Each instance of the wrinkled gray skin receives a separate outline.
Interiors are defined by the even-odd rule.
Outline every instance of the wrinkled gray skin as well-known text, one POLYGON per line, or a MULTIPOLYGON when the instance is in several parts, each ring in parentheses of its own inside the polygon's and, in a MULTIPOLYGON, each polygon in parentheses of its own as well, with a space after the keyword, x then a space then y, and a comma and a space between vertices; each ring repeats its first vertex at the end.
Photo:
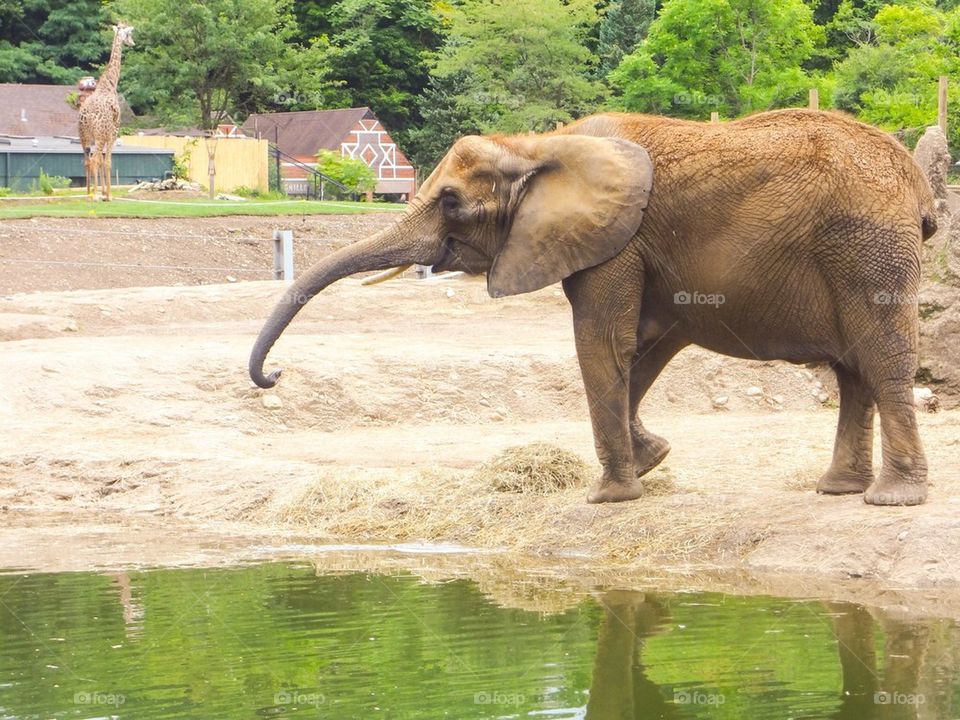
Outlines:
POLYGON ((712 125, 645 116, 612 114, 589 117, 549 135, 461 139, 453 146, 395 226, 325 257, 291 286, 266 323, 250 355, 250 376, 259 387, 272 387, 280 371, 264 376, 263 365, 270 348, 303 304, 329 284, 349 275, 415 263, 487 275, 489 293, 495 297, 528 292, 561 280, 572 309, 577 349, 603 474, 589 491, 589 502, 630 500, 643 494, 640 476, 656 466, 670 450, 666 440, 646 430, 636 415, 641 400, 669 359, 690 343, 735 357, 831 363, 839 380, 841 408, 832 464, 819 481, 818 491, 835 494, 864 492, 867 503, 899 505, 925 501, 927 468, 911 400, 919 331, 916 304, 922 238, 936 230, 930 188, 908 153, 886 134, 839 115, 792 110, 759 114, 736 122, 712 125), (884 466, 875 479, 872 468, 873 419, 879 408, 884 466))

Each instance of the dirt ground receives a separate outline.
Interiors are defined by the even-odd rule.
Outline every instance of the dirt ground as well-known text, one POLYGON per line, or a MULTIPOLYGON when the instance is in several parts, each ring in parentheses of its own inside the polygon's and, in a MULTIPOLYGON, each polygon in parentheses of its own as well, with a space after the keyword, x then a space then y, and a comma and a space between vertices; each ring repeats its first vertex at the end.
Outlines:
POLYGON ((368 289, 352 278, 336 284, 307 306, 271 353, 267 367, 285 367, 282 382, 270 392, 252 388, 245 372, 249 349, 282 285, 254 278, 270 265, 272 228, 293 226, 301 269, 334 247, 390 223, 389 215, 191 220, 13 220, 0 226, 0 503, 0 568, 78 569, 102 564, 178 562, 191 536, 200 555, 233 547, 224 557, 248 557, 255 547, 316 547, 318 543, 453 543, 479 550, 475 558, 499 557, 612 579, 671 572, 686 579, 745 572, 759 591, 785 592, 784 577, 801 596, 850 586, 879 599, 885 593, 957 593, 960 577, 960 410, 919 416, 931 470, 930 501, 916 508, 868 508, 859 497, 820 497, 812 489, 829 462, 837 413, 835 390, 824 372, 779 363, 740 361, 689 348, 669 366, 643 403, 644 423, 673 442, 672 454, 650 477, 651 496, 620 505, 587 506, 583 487, 540 496, 496 492, 472 476, 475 468, 509 446, 536 441, 553 442, 596 464, 567 305, 558 288, 494 302, 479 279, 401 279, 368 289), (51 261, 25 266, 24 257, 51 261))

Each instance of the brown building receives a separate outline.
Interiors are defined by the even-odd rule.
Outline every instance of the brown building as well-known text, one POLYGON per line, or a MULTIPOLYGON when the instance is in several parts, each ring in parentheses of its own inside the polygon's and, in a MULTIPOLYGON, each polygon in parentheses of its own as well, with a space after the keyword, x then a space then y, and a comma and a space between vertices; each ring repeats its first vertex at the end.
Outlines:
MULTIPOLYGON (((0 135, 35 137, 78 137, 78 110, 70 103, 69 96, 78 94, 78 87, 74 85, 55 85, 0 83, 0 135)), ((122 122, 128 122, 134 117, 128 106, 121 98, 122 122)))
POLYGON ((304 195, 310 192, 312 185, 309 171, 302 166, 316 167, 316 153, 322 149, 340 152, 343 156, 362 160, 377 173, 376 194, 398 194, 411 198, 416 193, 416 170, 368 107, 346 109, 288 112, 251 115, 243 125, 243 130, 248 136, 266 139, 275 144, 288 158, 282 158, 281 169, 285 190, 292 195, 304 195))

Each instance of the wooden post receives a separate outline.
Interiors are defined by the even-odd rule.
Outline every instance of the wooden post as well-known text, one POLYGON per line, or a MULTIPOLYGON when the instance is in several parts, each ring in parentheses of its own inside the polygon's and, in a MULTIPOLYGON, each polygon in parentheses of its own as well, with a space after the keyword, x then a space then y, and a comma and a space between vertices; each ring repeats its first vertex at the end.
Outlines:
POLYGON ((293 254, 293 234, 291 230, 275 230, 273 238, 274 240, 274 265, 273 269, 274 279, 282 279, 288 283, 292 282, 294 277, 293 254))
POLYGON ((559 120, 556 124, 556 130, 560 130, 564 128, 565 124, 564 122, 560 121, 559 120))
POLYGON ((809 109, 814 110, 819 110, 819 93, 817 88, 810 88, 809 93, 809 101, 808 105, 809 109))
POLYGON ((210 200, 215 198, 215 162, 216 144, 217 140, 215 134, 216 130, 212 130, 206 140, 208 156, 208 174, 209 190, 208 192, 210 200))
POLYGON ((947 76, 939 76, 938 101, 938 124, 945 136, 947 132, 947 102, 948 80, 947 76))
MULTIPOLYGON (((277 189, 279 192, 284 193, 284 185, 282 177, 281 162, 281 158, 279 146, 279 125, 275 125, 275 140, 274 144, 275 154, 275 166, 277 177, 277 189)), ((269 178, 268 180, 268 190, 269 188, 269 178)))
POLYGON ((718 111, 714 111, 712 112, 711 113, 711 123, 714 124, 718 124, 720 120, 719 119, 719 113, 718 111))

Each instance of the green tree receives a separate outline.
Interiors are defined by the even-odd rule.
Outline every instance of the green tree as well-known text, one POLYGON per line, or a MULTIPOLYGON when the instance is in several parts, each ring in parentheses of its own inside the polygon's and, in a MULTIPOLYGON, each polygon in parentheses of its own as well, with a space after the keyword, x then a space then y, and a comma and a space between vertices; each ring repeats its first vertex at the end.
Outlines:
POLYGON ((619 94, 614 104, 628 110, 647 111, 701 118, 714 110, 728 117, 759 110, 802 103, 807 89, 815 81, 802 67, 824 40, 824 29, 814 23, 811 8, 801 0, 668 0, 652 25, 647 38, 610 76, 611 84, 619 94))
POLYGON ((410 130, 407 137, 409 156, 424 178, 428 175, 458 137, 481 133, 482 110, 475 106, 469 84, 470 80, 466 71, 442 77, 435 76, 419 98, 418 107, 422 122, 410 130))
POLYGON ((290 10, 291 0, 116 0, 115 10, 136 27, 139 50, 125 59, 124 73, 128 80, 128 98, 137 109, 153 110, 167 123, 192 123, 209 130, 233 113, 243 113, 269 104, 287 89, 295 66, 299 48, 288 42, 297 28, 290 10))
MULTIPOLYGON (((431 0, 339 0, 325 17, 330 27, 327 76, 337 87, 328 95, 328 102, 335 106, 348 107, 369 106, 400 144, 404 146, 408 130, 420 122, 416 100, 428 83, 429 69, 425 59, 426 53, 437 48, 441 41, 441 22, 431 0)), ((316 12, 309 20, 320 31, 325 26, 316 12)))
POLYGON ((484 132, 545 131, 595 109, 605 96, 605 88, 590 77, 598 59, 583 44, 584 37, 597 22, 596 10, 590 0, 528 0, 521 4, 509 0, 466 0, 451 10, 447 43, 435 58, 434 73, 437 78, 456 81, 449 86, 453 94, 445 100, 456 109, 462 120, 484 132))
MULTIPOLYGON (((937 114, 937 84, 939 75, 956 75, 960 67, 960 10, 942 11, 931 4, 919 2, 908 5, 888 5, 881 8, 870 22, 871 36, 850 51, 843 61, 836 66, 836 85, 835 102, 837 107, 855 114, 865 121, 893 131, 912 130, 917 132, 925 126, 935 123, 937 114)), ((957 123, 960 119, 960 91, 951 87, 950 119, 948 123, 951 145, 960 143, 957 123)))
POLYGON ((317 154, 317 170, 348 188, 352 192, 360 194, 373 191, 376 186, 377 176, 374 170, 361 160, 344 157, 339 153, 329 150, 320 150, 317 154))
POLYGON ((299 30, 300 44, 309 45, 311 41, 331 34, 333 27, 330 17, 331 10, 338 0, 299 0, 293 4, 299 30))
POLYGON ((644 38, 656 14, 656 0, 615 0, 608 7, 599 26, 599 38, 597 48, 601 76, 605 76, 619 65, 625 55, 631 53, 644 38))
POLYGON ((94 72, 109 53, 112 38, 109 32, 104 30, 107 24, 106 8, 99 0, 30 0, 23 2, 12 0, 0 0, 0 82, 74 83, 82 74, 94 72))

